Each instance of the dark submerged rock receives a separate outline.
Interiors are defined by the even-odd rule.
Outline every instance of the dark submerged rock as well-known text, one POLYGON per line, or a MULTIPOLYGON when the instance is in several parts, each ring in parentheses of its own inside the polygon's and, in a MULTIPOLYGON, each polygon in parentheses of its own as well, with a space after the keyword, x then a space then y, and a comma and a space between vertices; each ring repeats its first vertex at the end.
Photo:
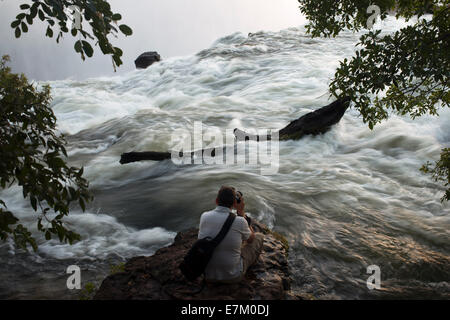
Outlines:
POLYGON ((160 55, 156 52, 146 52, 142 54, 135 60, 135 64, 137 69, 145 69, 147 68, 155 62, 159 62, 161 59, 160 55))

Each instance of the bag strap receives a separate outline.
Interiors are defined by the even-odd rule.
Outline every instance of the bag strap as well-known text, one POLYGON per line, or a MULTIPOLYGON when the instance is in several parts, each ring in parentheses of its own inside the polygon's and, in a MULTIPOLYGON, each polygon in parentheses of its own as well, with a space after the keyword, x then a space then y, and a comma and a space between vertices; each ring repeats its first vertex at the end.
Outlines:
POLYGON ((230 213, 228 217, 217 236, 212 240, 215 244, 216 247, 224 238, 228 232, 230 228, 236 217, 236 215, 231 212, 230 213))

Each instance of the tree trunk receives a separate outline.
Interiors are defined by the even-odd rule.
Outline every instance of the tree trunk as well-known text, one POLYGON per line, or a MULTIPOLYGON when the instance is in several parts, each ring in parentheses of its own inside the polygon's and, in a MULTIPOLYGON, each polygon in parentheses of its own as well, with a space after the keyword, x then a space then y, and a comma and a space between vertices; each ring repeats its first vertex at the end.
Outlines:
MULTIPOLYGON (((293 121, 288 125, 279 131, 279 140, 296 140, 301 138, 305 135, 311 134, 315 135, 324 133, 330 130, 331 126, 338 123, 346 111, 349 106, 350 98, 339 99, 332 103, 313 112, 311 112, 293 121)), ((254 141, 262 141, 271 140, 271 135, 253 135, 239 129, 235 129, 234 132, 237 141, 245 141, 249 140, 254 141)))
MULTIPOLYGON (((349 106, 350 98, 346 97, 347 98, 339 99, 332 103, 313 112, 311 112, 293 121, 283 129, 279 130, 279 140, 299 139, 306 135, 310 134, 314 135, 327 132, 333 125, 339 122, 349 106)), ((120 163, 125 164, 133 162, 146 160, 161 161, 171 158, 171 152, 138 152, 122 153, 120 163)), ((262 141, 271 140, 271 135, 255 135, 249 134, 239 129, 235 129, 234 133, 237 141, 262 141)), ((202 156, 206 153, 208 156, 215 157, 215 148, 211 149, 205 149, 197 151, 188 152, 192 158, 197 154, 202 156)), ((232 146, 224 147, 223 152, 225 154, 227 148, 231 148, 236 149, 232 146)), ((183 157, 183 152, 180 152, 178 156, 183 157)))

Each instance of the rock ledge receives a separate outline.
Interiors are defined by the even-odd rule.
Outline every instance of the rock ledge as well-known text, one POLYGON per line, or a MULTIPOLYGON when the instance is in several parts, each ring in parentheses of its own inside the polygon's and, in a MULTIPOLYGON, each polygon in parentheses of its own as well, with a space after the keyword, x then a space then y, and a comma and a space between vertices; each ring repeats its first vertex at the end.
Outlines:
POLYGON ((265 226, 257 222, 253 222, 252 226, 256 232, 261 232, 265 234, 264 249, 256 264, 249 269, 244 280, 237 284, 227 285, 208 284, 200 291, 202 287, 202 276, 194 282, 187 281, 178 269, 178 265, 197 238, 198 229, 190 229, 178 233, 173 244, 168 247, 159 249, 153 256, 147 257, 143 256, 131 258, 125 265, 124 272, 116 273, 105 278, 93 299, 123 300, 134 299, 167 300, 175 299, 184 300, 201 300, 205 299, 212 300, 266 300, 295 299, 300 298, 290 292, 291 281, 287 258, 287 242, 279 235, 272 232, 265 226))

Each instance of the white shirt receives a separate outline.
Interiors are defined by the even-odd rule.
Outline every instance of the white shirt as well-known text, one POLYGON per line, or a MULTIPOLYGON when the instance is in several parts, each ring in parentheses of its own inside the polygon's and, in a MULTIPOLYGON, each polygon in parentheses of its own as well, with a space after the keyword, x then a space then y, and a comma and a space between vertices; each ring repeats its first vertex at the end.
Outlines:
MULTIPOLYGON (((210 261, 207 266, 205 273, 207 279, 218 280, 229 280, 240 276, 243 270, 241 254, 241 248, 242 242, 250 237, 251 233, 247 222, 244 217, 237 216, 234 221, 229 231, 225 237, 216 248, 210 261)), ((198 239, 209 237, 213 238, 218 234, 229 215, 230 209, 222 206, 217 206, 214 210, 202 213, 200 220, 198 239)))

